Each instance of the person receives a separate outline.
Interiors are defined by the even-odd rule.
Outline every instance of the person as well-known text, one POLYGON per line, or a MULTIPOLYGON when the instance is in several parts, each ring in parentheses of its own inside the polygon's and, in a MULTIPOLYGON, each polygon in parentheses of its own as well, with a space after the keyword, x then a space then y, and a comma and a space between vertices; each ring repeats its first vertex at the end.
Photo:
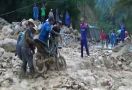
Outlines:
POLYGON ((81 37, 81 56, 83 59, 83 48, 84 46, 86 48, 86 52, 89 57, 89 54, 90 56, 88 47, 87 42, 87 29, 88 27, 87 22, 86 24, 83 18, 82 21, 80 25, 81 37))
POLYGON ((53 10, 51 9, 48 16, 50 17, 48 18, 53 18, 54 20, 54 17, 53 10))
POLYGON ((103 29, 102 29, 100 33, 100 38, 102 46, 103 49, 106 41, 106 35, 103 29))
POLYGON ((30 74, 33 74, 34 72, 33 61, 34 47, 34 42, 33 38, 35 33, 37 29, 37 26, 36 28, 33 20, 34 19, 29 19, 28 21, 28 25, 27 29, 24 34, 24 36, 20 43, 22 46, 21 47, 22 61, 23 61, 22 68, 23 73, 26 73, 27 68, 27 64, 28 64, 30 72, 30 74))
POLYGON ((46 0, 42 0, 42 2, 45 6, 46 3, 46 0))
POLYGON ((39 10, 35 2, 33 9, 33 16, 34 20, 38 20, 39 16, 39 10))
POLYGON ((51 17, 42 25, 39 36, 39 40, 43 42, 47 42, 49 35, 50 31, 52 30, 52 26, 54 22, 54 19, 51 17))
POLYGON ((65 17, 65 22, 66 26, 70 27, 71 22, 69 13, 68 12, 67 10, 65 17))
POLYGON ((116 34, 114 30, 111 32, 110 40, 111 42, 111 46, 114 47, 116 43, 116 34))
POLYGON ((23 20, 20 25, 21 25, 22 28, 21 31, 18 32, 18 35, 16 47, 16 51, 15 56, 19 56, 17 57, 22 60, 21 49, 21 44, 20 43, 24 36, 24 34, 26 30, 28 25, 28 21, 24 20, 23 20))
POLYGON ((129 36, 127 29, 125 32, 125 38, 129 36))
MULTIPOLYGON (((56 52, 56 55, 58 50, 58 43, 59 43, 59 39, 62 42, 62 39, 60 34, 60 29, 61 29, 62 23, 61 21, 57 21, 56 24, 53 27, 51 33, 52 38, 53 39, 52 42, 51 42, 53 46, 53 47, 49 47, 52 48, 51 51, 49 51, 53 53, 56 52), (54 47, 57 47, 54 49, 54 47), (53 49, 54 49, 54 50, 53 49), (55 50, 55 51, 54 51, 55 50)), ((61 48, 61 47, 60 47, 61 48)))
POLYGON ((121 29, 117 30, 117 44, 120 43, 121 39, 121 29))
POLYGON ((55 25, 53 27, 51 33, 53 37, 60 36, 60 30, 62 26, 62 22, 61 21, 57 21, 55 25))
POLYGON ((124 42, 125 36, 125 30, 126 32, 125 26, 122 22, 120 25, 120 31, 121 29, 120 33, 120 37, 122 42, 124 42))
POLYGON ((19 56, 17 57, 22 60, 21 49, 21 44, 19 43, 22 39, 24 35, 24 31, 23 31, 19 32, 19 33, 16 46, 16 51, 15 56, 19 56))
POLYGON ((125 28, 123 27, 121 27, 121 34, 120 32, 121 41, 124 42, 125 36, 125 28))
POLYGON ((108 49, 109 42, 110 44, 110 39, 109 34, 106 34, 106 46, 108 49))
POLYGON ((45 19, 45 7, 43 3, 43 6, 41 8, 41 19, 43 23, 45 19))

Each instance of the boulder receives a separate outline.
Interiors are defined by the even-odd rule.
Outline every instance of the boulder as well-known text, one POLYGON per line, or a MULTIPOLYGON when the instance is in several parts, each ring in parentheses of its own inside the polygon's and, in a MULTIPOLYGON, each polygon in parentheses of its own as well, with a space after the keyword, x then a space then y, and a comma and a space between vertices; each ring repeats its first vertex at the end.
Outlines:
POLYGON ((83 77, 83 81, 86 83, 92 85, 90 86, 95 85, 96 85, 96 81, 94 77, 92 76, 86 76, 88 77, 83 77))
POLYGON ((9 25, 9 23, 5 20, 1 18, 0 19, 0 30, 4 27, 2 26, 9 25))
POLYGON ((2 34, 5 36, 8 36, 12 34, 13 32, 13 30, 12 30, 10 25, 6 25, 8 26, 3 26, 2 30, 2 34))
POLYGON ((26 26, 28 23, 28 21, 26 20, 22 21, 21 23, 24 28, 26 28, 26 26))
POLYGON ((132 68, 132 61, 129 65, 130 68, 132 68))
POLYGON ((132 90, 132 87, 125 86, 121 86, 116 90, 132 90))
POLYGON ((13 81, 11 78, 8 78, 6 79, 0 83, 1 86, 4 87, 10 87, 8 86, 12 85, 13 81))
POLYGON ((5 49, 5 51, 14 52, 16 50, 16 46, 17 42, 15 39, 6 38, 0 42, 1 47, 5 49))

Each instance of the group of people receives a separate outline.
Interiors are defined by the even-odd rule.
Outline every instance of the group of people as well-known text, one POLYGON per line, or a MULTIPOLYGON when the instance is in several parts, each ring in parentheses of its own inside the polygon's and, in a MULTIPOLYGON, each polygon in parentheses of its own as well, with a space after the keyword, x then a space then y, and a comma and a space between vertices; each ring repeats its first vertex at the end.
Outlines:
MULTIPOLYGON (((60 34, 60 30, 62 25, 62 21, 55 21, 54 16, 52 10, 52 8, 50 12, 49 11, 49 16, 47 20, 45 22, 45 8, 43 4, 43 7, 41 9, 42 13, 41 14, 42 17, 44 17, 43 22, 40 28, 39 29, 41 30, 38 30, 37 26, 35 25, 34 20, 36 20, 38 20, 39 12, 38 8, 35 3, 33 10, 34 14, 33 12, 34 19, 29 19, 25 25, 26 26, 24 30, 20 32, 19 33, 17 43, 16 50, 16 54, 23 62, 22 66, 22 70, 25 74, 27 70, 27 64, 28 64, 30 71, 31 74, 34 73, 33 59, 33 55, 35 52, 35 46, 34 37, 37 31, 38 32, 39 32, 39 36, 38 38, 41 42, 46 43, 46 44, 48 48, 48 44, 49 36, 52 35, 54 37, 52 41, 55 42, 57 48, 58 42, 58 38, 55 37, 61 36, 60 34)), ((120 31, 119 29, 117 34, 114 30, 109 34, 106 34, 103 29, 101 30, 100 35, 100 39, 102 43, 102 47, 103 45, 103 48, 105 43, 108 48, 108 44, 111 43, 111 46, 114 47, 117 43, 121 41, 124 42, 125 37, 127 37, 127 33, 126 32, 124 24, 120 25, 120 31)), ((87 56, 90 56, 88 44, 87 39, 87 33, 89 29, 89 25, 86 22, 84 18, 81 20, 80 27, 80 33, 81 35, 80 39, 81 49, 81 56, 83 59, 83 48, 85 47, 87 56)), ((49 50, 51 51, 49 53, 54 51, 49 50)), ((68 21, 67 23, 69 23, 68 21)))
MULTIPOLYGON (((34 3, 33 10, 33 19, 35 20, 39 20, 40 16, 39 18, 39 8, 36 3, 34 3)), ((43 22, 45 19, 46 13, 45 9, 46 11, 45 4, 43 2, 41 9, 40 8, 41 21, 43 22)), ((54 15, 52 9, 51 9, 48 16, 54 18, 54 15)))
MULTIPOLYGON (((46 21, 45 16, 46 16, 45 9, 45 3, 43 3, 41 9, 40 8, 41 14, 41 22, 42 22, 39 28, 36 26, 34 21, 35 21, 39 20, 40 16, 39 18, 39 9, 36 3, 35 3, 33 7, 33 19, 26 20, 21 23, 21 26, 24 26, 24 29, 23 30, 19 32, 17 41, 16 50, 16 54, 14 55, 18 56, 18 58, 22 60, 23 64, 22 65, 22 72, 24 75, 27 71, 27 64, 29 67, 29 72, 32 76, 34 72, 35 72, 33 64, 33 55, 35 52, 35 44, 34 35, 35 37, 36 33, 39 33, 38 38, 39 41, 44 43, 45 44, 46 44, 48 49, 47 50, 49 54, 54 53, 52 49, 50 51, 49 49, 54 47, 50 47, 49 42, 50 41, 48 41, 51 35, 52 35, 52 39, 55 39, 51 41, 53 42, 51 43, 55 44, 54 46, 58 47, 58 44, 59 40, 62 41, 60 33, 60 29, 62 25, 62 21, 60 20, 55 20, 53 12, 53 10, 51 9, 48 15, 48 19, 46 21)), ((56 51, 55 51, 56 53, 58 52, 56 51)), ((69 23, 68 21, 67 24, 69 23)), ((69 20, 69 17, 68 18, 69 20)))
MULTIPOLYGON (((56 23, 52 17, 49 17, 42 25, 39 31, 37 27, 35 24, 33 19, 30 19, 26 21, 28 22, 24 24, 27 24, 24 26, 26 26, 24 30, 19 32, 16 48, 16 54, 22 61, 23 62, 22 67, 22 72, 25 74, 27 70, 27 64, 29 67, 29 71, 31 72, 29 72, 32 76, 33 74, 35 71, 34 72, 33 59, 33 55, 35 52, 35 44, 34 37, 36 34, 37 31, 39 33, 38 37, 38 41, 39 40, 47 45, 48 48, 48 45, 49 35, 53 35, 51 36, 58 37, 59 35, 59 34, 62 23, 61 21, 56 21, 56 23)), ((58 42, 56 38, 54 38, 54 41, 52 42, 58 42)), ((55 43, 56 45, 57 47, 57 43, 55 43)), ((49 53, 52 52, 51 50, 49 53)))
MULTIPOLYGON (((57 21, 61 20, 66 26, 70 27, 71 23, 71 19, 68 11, 65 12, 65 17, 62 16, 64 16, 61 12, 60 16, 57 8, 56 10, 55 8, 56 12, 53 12, 53 8, 52 10, 51 8, 48 14, 48 18, 50 18, 50 17, 55 19, 57 21), (63 21, 63 19, 64 19, 64 20, 63 21)), ((33 9, 33 19, 35 20, 39 20, 41 17, 41 20, 42 24, 45 20, 46 18, 46 12, 45 1, 44 3, 43 1, 42 6, 40 9, 35 2, 34 4, 33 9), (39 11, 40 11, 40 12, 39 13, 39 11), (40 17, 40 15, 41 15, 41 16, 40 17)))
MULTIPOLYGON (((126 37, 128 37, 128 33, 124 24, 120 24, 119 30, 115 31, 116 30, 113 30, 109 33, 105 33, 104 29, 102 28, 100 32, 100 39, 102 47, 103 49, 105 46, 106 44, 106 48, 111 48, 116 47, 114 46, 119 45, 117 44, 121 42, 124 43, 126 37), (110 47, 109 46, 110 44, 110 47)), ((89 26, 84 19, 82 20, 81 21, 80 27, 81 39, 81 56, 83 59, 83 49, 85 46, 86 52, 86 54, 89 56, 90 55, 89 50, 89 46, 87 40, 88 36, 87 38, 88 34, 89 26)))
MULTIPOLYGON (((45 3, 42 3, 42 6, 40 10, 39 9, 39 8, 36 3, 34 3, 33 10, 33 19, 35 20, 39 20, 40 17, 42 22, 45 20, 46 12, 45 3), (40 12, 39 13, 39 11, 40 11, 40 12), (39 16, 40 15, 42 16, 39 16)), ((53 10, 51 8, 50 11, 48 15, 48 17, 50 17, 54 18, 53 10)))
POLYGON ((125 38, 128 36, 128 32, 126 30, 124 25, 122 24, 121 23, 119 30, 115 31, 116 30, 113 30, 109 33, 105 33, 103 29, 101 30, 100 34, 100 38, 103 49, 106 44, 107 49, 109 44, 111 45, 111 47, 117 46, 116 45, 120 42, 124 42, 125 38))

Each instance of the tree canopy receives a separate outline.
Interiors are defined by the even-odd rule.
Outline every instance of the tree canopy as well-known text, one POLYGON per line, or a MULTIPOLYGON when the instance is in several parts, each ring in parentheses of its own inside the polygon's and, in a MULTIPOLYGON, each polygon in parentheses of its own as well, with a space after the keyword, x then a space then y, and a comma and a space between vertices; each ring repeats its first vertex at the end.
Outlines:
MULTIPOLYGON (((107 27, 106 29, 110 30, 110 27, 114 27, 118 25, 120 23, 118 22, 124 21, 127 25, 129 29, 132 29, 132 27, 130 24, 132 21, 130 18, 131 18, 132 4, 132 0, 45 0, 46 2, 46 16, 51 8, 54 9, 52 10, 58 9, 59 13, 60 14, 64 15, 66 11, 68 11, 70 15, 72 20, 72 25, 73 23, 74 27, 77 27, 79 23, 80 17, 85 17, 89 16, 87 12, 90 12, 88 11, 89 9, 87 8, 90 8, 94 14, 92 15, 97 18, 96 19, 97 22, 93 21, 98 24, 99 27, 107 27)), ((0 17, 2 17, 11 22, 14 21, 19 21, 25 18, 25 19, 32 18, 32 9, 34 2, 36 2, 40 9, 41 5, 42 7, 42 2, 43 0, 6 0, 0 0, 0 17)), ((91 19, 90 19, 91 21, 93 20, 91 19)))

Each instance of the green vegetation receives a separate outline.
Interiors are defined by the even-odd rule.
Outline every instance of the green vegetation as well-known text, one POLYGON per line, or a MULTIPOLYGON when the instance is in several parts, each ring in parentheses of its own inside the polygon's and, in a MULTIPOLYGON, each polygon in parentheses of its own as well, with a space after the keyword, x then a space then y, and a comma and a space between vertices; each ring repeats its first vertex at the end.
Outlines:
MULTIPOLYGON (((74 27, 78 27, 79 25, 80 17, 86 17, 86 20, 89 20, 87 21, 94 24, 98 24, 96 25, 101 28, 102 27, 107 31, 109 31, 114 28, 115 29, 117 29, 120 22, 124 22, 126 25, 128 30, 131 31, 132 27, 131 22, 132 24, 132 17, 131 19, 132 13, 132 0, 46 0, 46 14, 48 14, 48 13, 51 8, 56 9, 58 9, 60 14, 65 15, 66 10, 67 11, 69 12, 72 19, 72 23, 74 27)), ((11 22, 12 21, 19 21, 25 18, 27 19, 32 17, 32 8, 34 1, 36 1, 38 6, 41 7, 42 5, 42 0, 16 0, 15 1, 14 3, 14 0, 0 0, 0 15, 2 15, 1 18, 2 17, 11 22), (17 9, 18 9, 18 10, 6 15, 3 15, 2 14, 15 10, 17 9), (22 8, 20 9, 17 8, 22 8)))

